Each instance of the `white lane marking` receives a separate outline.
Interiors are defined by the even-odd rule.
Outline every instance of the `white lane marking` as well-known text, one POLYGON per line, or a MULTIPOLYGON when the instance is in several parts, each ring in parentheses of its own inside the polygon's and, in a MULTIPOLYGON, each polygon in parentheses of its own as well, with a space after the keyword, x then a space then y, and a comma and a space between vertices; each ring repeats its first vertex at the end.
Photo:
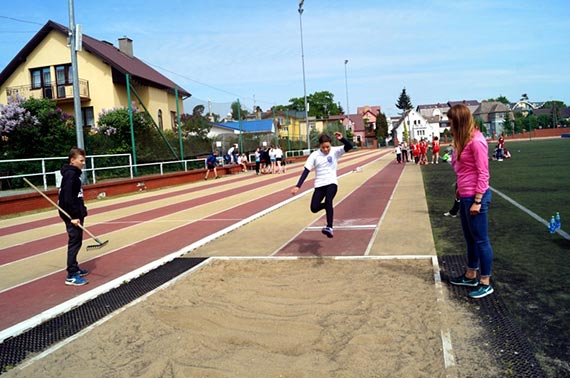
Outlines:
POLYGON ((365 252, 364 255, 367 256, 369 255, 382 223, 388 211, 392 201, 397 188, 403 175, 404 170, 402 170, 396 184, 393 189, 389 199, 384 210, 384 211, 379 220, 376 228, 369 242, 365 252))
MULTIPOLYGON (((506 195, 498 190, 492 187, 489 188, 496 193, 504 199, 527 214, 547 227, 549 226, 549 222, 539 216, 535 213, 523 206, 506 195)), ((560 229, 555 231, 560 235, 567 240, 570 240, 570 235, 564 231, 560 229)))
POLYGON ((437 256, 432 256, 432 264, 434 272, 434 282, 436 295, 436 299, 439 305, 440 309, 439 308, 442 327, 441 332, 442 347, 443 347, 444 364, 446 369, 455 365, 455 358, 453 352, 451 340, 451 333, 448 327, 444 329, 446 325, 443 314, 447 311, 443 307, 444 297, 439 265, 437 256))
MULTIPOLYGON (((371 224, 369 225, 362 225, 342 226, 333 226, 334 230, 358 230, 365 229, 363 230, 371 229, 375 229, 377 225, 371 224)), ((310 226, 305 228, 305 230, 310 231, 319 231, 323 228, 322 227, 316 226, 310 226)))

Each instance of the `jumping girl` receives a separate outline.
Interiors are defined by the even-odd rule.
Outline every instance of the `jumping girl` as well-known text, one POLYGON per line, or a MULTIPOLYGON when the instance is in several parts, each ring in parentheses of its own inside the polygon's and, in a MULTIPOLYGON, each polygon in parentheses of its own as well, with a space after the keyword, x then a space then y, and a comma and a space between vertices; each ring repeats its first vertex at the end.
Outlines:
POLYGON ((292 195, 296 194, 312 169, 315 168, 315 179, 313 196, 312 196, 310 208, 314 214, 324 209, 326 212, 327 226, 322 229, 322 233, 328 237, 333 239, 333 200, 337 192, 338 187, 337 170, 337 163, 339 158, 353 147, 351 143, 342 136, 341 132, 335 132, 335 136, 344 146, 332 147, 330 135, 322 134, 319 137, 319 149, 311 153, 305 164, 303 172, 297 184, 291 191, 292 195))

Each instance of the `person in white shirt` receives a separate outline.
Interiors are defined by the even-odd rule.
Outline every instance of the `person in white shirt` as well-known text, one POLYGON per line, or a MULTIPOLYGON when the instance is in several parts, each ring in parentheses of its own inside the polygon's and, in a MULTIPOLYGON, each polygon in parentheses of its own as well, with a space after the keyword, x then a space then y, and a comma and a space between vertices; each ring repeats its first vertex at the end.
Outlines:
POLYGON ((335 137, 344 144, 335 148, 331 144, 331 137, 325 134, 319 135, 319 149, 311 153, 305 164, 303 172, 296 186, 291 189, 292 196, 296 194, 312 169, 315 168, 315 175, 314 190, 311 202, 310 209, 314 214, 324 209, 326 211, 327 225, 322 229, 322 233, 331 239, 333 236, 333 221, 334 217, 333 200, 338 190, 337 167, 338 159, 346 152, 352 149, 353 145, 347 140, 343 136, 340 132, 335 132, 335 137))
POLYGON ((247 166, 248 160, 246 155, 244 154, 242 154, 238 156, 238 160, 237 162, 240 166, 241 164, 242 172, 247 172, 247 166))
POLYGON ((230 163, 238 164, 237 163, 237 158, 235 150, 236 152, 237 145, 232 145, 228 151, 227 153, 230 157, 230 163))
POLYGON ((273 174, 275 174, 276 162, 276 148, 273 146, 275 145, 270 145, 270 148, 268 152, 270 159, 271 166, 270 168, 270 172, 273 174))
POLYGON ((283 151, 279 145, 273 150, 275 151, 275 155, 277 168, 277 173, 281 173, 282 171, 282 170, 283 151))

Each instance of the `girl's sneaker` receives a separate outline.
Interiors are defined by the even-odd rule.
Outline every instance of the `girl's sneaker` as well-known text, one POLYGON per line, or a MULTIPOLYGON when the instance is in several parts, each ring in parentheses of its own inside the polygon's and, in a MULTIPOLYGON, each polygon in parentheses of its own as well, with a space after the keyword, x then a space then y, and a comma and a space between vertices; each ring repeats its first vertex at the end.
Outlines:
POLYGON ((477 298, 482 298, 488 295, 493 293, 494 291, 493 287, 491 285, 487 285, 481 284, 478 289, 469 293, 469 297, 479 299, 477 298))
POLYGON ((450 278, 450 283, 454 285, 475 287, 479 285, 479 281, 478 278, 475 278, 471 279, 464 276, 466 275, 462 275, 462 276, 450 278))
POLYGON ((330 227, 325 227, 322 229, 322 233, 328 237, 328 238, 332 238, 334 237, 333 233, 333 229, 330 227))

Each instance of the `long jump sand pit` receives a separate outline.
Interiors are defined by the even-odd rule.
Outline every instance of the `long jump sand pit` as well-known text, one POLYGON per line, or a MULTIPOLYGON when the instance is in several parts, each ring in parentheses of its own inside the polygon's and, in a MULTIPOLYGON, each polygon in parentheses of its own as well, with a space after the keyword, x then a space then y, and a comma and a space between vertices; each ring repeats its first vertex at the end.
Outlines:
POLYGON ((108 320, 22 369, 16 368, 7 373, 6 377, 65 377, 70 376, 99 377, 299 377, 446 377, 442 347, 442 325, 434 282, 434 273, 431 260, 404 260, 303 258, 298 259, 255 259, 233 260, 214 259, 136 304, 114 315, 108 320))

